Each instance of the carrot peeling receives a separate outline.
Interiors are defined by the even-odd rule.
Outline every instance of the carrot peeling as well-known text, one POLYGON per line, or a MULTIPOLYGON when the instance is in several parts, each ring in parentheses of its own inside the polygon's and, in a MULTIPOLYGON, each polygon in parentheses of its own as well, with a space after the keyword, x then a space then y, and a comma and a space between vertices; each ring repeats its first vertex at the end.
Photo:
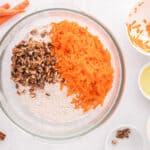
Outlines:
POLYGON ((8 15, 0 17, 0 25, 1 25, 7 21, 14 16, 20 13, 21 11, 22 13, 22 9, 23 10, 29 5, 29 1, 28 0, 24 0, 23 2, 17 5, 13 8, 10 10, 14 11, 18 11, 18 13, 14 13, 13 15, 9 14, 11 15, 8 15), (20 12, 19 13, 19 11, 20 11, 20 12))
POLYGON ((9 9, 10 7, 11 6, 7 3, 6 3, 2 5, 0 7, 1 8, 9 9))
POLYGON ((29 5, 29 1, 28 0, 24 0, 23 2, 15 6, 13 9, 24 9, 29 5))
POLYGON ((10 16, 15 15, 19 13, 21 13, 25 11, 24 9, 15 9, 17 10, 13 9, 8 9, 0 8, 0 17, 3 16, 10 16))
POLYGON ((56 63, 56 67, 59 71, 62 78, 66 81, 59 86, 61 90, 65 85, 68 89, 67 96, 76 95, 72 100, 72 104, 74 104, 75 109, 81 108, 85 112, 95 108, 100 105, 103 105, 106 96, 108 92, 112 87, 114 70, 111 64, 111 56, 108 50, 105 49, 101 41, 95 36, 88 32, 87 28, 82 27, 78 25, 78 24, 74 22, 63 21, 61 22, 52 24, 51 35, 52 45, 54 45, 54 53, 57 58, 58 62, 56 63))

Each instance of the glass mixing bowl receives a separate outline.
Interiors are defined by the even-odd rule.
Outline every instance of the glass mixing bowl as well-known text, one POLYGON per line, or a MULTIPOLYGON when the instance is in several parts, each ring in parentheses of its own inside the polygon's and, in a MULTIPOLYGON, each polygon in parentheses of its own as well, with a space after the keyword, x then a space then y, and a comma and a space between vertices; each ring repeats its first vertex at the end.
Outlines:
POLYGON ((80 136, 87 133, 100 125, 106 121, 111 115, 117 106, 120 100, 120 98, 123 92, 124 80, 124 64, 122 54, 118 45, 114 38, 110 33, 107 28, 94 18, 82 12, 66 9, 55 8, 53 9, 48 9, 39 11, 31 14, 25 17, 19 21, 5 34, 0 43, 0 104, 2 109, 11 121, 25 131, 31 134, 42 138, 54 140, 62 140, 80 136), (62 20, 67 20, 76 22, 82 26, 86 26, 90 32, 99 37, 102 42, 106 48, 110 51, 112 58, 112 64, 114 68, 114 78, 113 85, 111 89, 107 95, 103 106, 97 108, 89 113, 83 117, 78 119, 71 122, 59 123, 52 122, 52 123, 44 121, 41 119, 37 118, 29 113, 19 99, 19 97, 16 93, 15 84, 10 78, 10 74, 11 54, 12 56, 11 50, 15 45, 18 42, 24 37, 27 32, 36 27, 46 25, 52 22, 58 22, 62 20))

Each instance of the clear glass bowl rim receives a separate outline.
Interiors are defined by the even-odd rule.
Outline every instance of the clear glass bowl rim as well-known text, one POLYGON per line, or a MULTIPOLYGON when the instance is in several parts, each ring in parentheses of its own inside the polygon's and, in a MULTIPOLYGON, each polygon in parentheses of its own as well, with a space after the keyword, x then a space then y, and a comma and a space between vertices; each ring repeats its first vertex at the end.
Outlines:
MULTIPOLYGON (((98 122, 90 128, 86 130, 85 130, 77 135, 75 135, 63 138, 62 138, 44 137, 33 133, 23 127, 13 120, 10 115, 6 112, 4 107, 2 105, 0 101, 0 106, 2 110, 9 119, 18 127, 27 133, 31 134, 30 135, 38 137, 44 139, 52 140, 57 141, 68 140, 70 139, 79 137, 84 135, 92 131, 98 127, 106 121, 108 120, 115 110, 120 102, 124 90, 125 84, 125 65, 123 55, 121 51, 120 47, 114 36, 112 34, 102 23, 92 16, 84 12, 77 10, 70 9, 66 8, 51 8, 47 9, 43 9, 32 13, 24 17, 18 21, 11 27, 10 28, 4 35, 0 41, 0 47, 7 36, 11 31, 14 27, 24 20, 29 17, 37 14, 40 13, 48 11, 52 11, 56 10, 61 11, 68 11, 82 15, 93 21, 103 28, 105 31, 110 37, 116 47, 118 51, 118 53, 120 60, 122 70, 121 74, 122 74, 121 78, 122 78, 120 87, 118 96, 115 101, 114 106, 113 104, 112 108, 103 119, 98 122)), ((2 54, 3 56, 3 51, 2 53, 1 51, 0 58, 2 54)))

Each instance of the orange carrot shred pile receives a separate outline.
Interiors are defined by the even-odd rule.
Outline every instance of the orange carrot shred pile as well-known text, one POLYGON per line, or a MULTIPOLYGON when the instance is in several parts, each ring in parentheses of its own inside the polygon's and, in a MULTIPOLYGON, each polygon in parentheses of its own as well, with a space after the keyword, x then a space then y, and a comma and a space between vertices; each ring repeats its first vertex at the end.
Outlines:
POLYGON ((113 76, 114 71, 111 62, 111 58, 110 54, 108 50, 104 49, 103 45, 96 35, 95 36, 88 32, 87 28, 83 28, 74 22, 63 21, 61 22, 52 24, 51 35, 52 45, 54 45, 54 52, 58 60, 56 66, 60 73, 61 77, 65 79, 65 82, 61 83, 60 87, 61 89, 66 85, 68 90, 67 96, 75 94, 76 96, 72 101, 76 109, 82 108, 85 112, 95 108, 99 105, 102 105, 108 92, 112 88, 113 76))

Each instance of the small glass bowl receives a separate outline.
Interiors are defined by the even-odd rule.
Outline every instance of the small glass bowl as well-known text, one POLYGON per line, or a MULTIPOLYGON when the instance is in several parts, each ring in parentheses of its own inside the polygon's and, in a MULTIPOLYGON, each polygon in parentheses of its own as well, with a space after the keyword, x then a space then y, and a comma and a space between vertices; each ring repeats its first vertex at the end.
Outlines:
POLYGON ((138 150, 142 150, 144 145, 144 141, 143 137, 139 131, 132 125, 121 125, 115 129, 112 130, 112 131, 107 137, 105 144, 105 149, 108 150, 131 150, 135 149, 138 150), (116 135, 117 131, 121 130, 125 130, 123 129, 129 129, 130 131, 129 137, 127 138, 116 138, 116 135))

